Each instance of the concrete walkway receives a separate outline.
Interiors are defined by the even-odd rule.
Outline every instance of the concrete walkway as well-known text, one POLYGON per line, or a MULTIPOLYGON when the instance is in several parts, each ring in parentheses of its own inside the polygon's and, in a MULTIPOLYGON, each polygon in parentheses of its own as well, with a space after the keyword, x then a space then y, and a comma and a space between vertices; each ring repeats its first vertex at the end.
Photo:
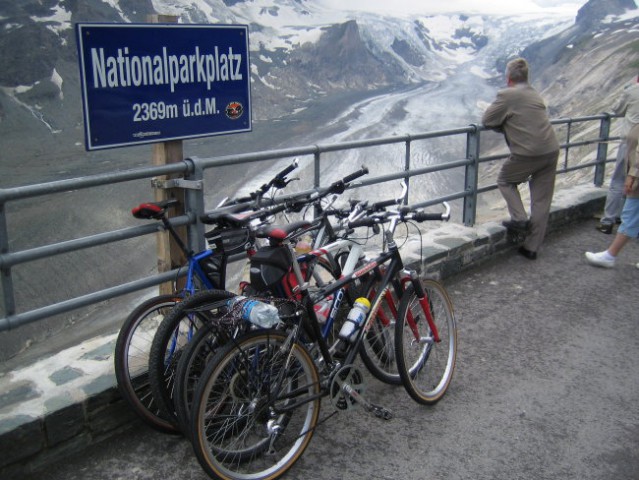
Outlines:
MULTIPOLYGON (((424 478, 417 466, 431 465, 425 470, 444 468, 446 460, 434 454, 445 446, 456 459, 459 473, 446 478, 627 478, 639 468, 639 379, 635 367, 639 358, 637 283, 639 279, 639 245, 634 242, 628 245, 614 270, 597 269, 586 264, 582 253, 587 250, 602 250, 613 237, 596 232, 594 219, 574 223, 576 212, 565 204, 582 205, 594 199, 601 205, 602 190, 578 193, 579 201, 557 198, 552 229, 537 261, 532 262, 516 254, 498 223, 475 229, 451 226, 463 239, 443 254, 436 244, 427 246, 440 269, 454 272, 444 277, 459 313, 460 346, 458 368, 451 391, 441 403, 444 412, 430 432, 444 435, 418 464, 400 467, 401 476, 395 476, 390 465, 380 465, 363 476, 374 478, 424 478), (556 462, 560 442, 585 442, 584 453, 574 451, 589 464, 590 471, 569 469, 570 457, 556 462), (510 432, 502 429, 503 422, 516 423, 510 432), (519 464, 508 476, 507 462, 519 464), (533 436, 527 448, 523 436, 533 436), (497 451, 491 451, 490 442, 496 442, 497 451), (439 432, 447 424, 451 432, 439 432), (554 466, 548 465, 547 456, 554 460, 554 466), (476 443, 484 437, 488 444, 476 443), (586 458, 587 451, 596 457, 586 458), (515 449, 513 443, 524 442, 515 449)), ((130 431, 131 424, 141 426, 118 396, 112 369, 115 335, 97 338, 0 378, 0 478, 22 478, 47 466, 47 479, 92 478, 205 478, 201 471, 182 441, 152 432, 144 427, 130 431), (150 451, 172 448, 184 464, 174 472, 177 476, 165 475, 167 467, 135 442, 148 443, 150 451), (101 473, 107 460, 103 451, 118 457, 119 473, 101 473), (86 452, 70 458, 52 469, 48 466, 79 451, 86 452), (130 448, 137 451, 126 464, 130 448)), ((322 453, 330 459, 331 451, 326 446, 309 449, 295 478, 348 478, 352 475, 336 471, 316 472, 312 466, 322 453)), ((363 426, 371 421, 359 414, 344 424, 366 438, 353 424, 358 417, 363 426)), ((414 428, 407 419, 400 420, 401 428, 414 428)), ((389 395, 386 387, 371 387, 383 395, 389 395)), ((452 242, 450 236, 442 235, 439 245, 452 242)), ((562 455, 569 455, 569 448, 561 446, 562 455)))

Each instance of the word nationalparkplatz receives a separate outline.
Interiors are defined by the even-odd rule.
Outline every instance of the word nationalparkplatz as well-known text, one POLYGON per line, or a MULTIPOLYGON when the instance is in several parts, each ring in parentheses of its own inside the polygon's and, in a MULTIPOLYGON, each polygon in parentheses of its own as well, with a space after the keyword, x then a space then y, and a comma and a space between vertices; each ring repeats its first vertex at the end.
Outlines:
POLYGON ((161 54, 151 55, 137 55, 130 53, 128 47, 118 48, 116 55, 107 55, 104 48, 91 48, 91 54, 93 78, 93 89, 157 86, 167 85, 173 94, 177 85, 183 84, 206 83, 207 90, 211 90, 213 83, 218 82, 239 81, 243 80, 242 65, 242 55, 233 52, 233 48, 229 47, 226 53, 221 53, 220 48, 216 45, 211 52, 201 52, 199 46, 195 46, 192 54, 170 54, 167 47, 163 45, 161 54))

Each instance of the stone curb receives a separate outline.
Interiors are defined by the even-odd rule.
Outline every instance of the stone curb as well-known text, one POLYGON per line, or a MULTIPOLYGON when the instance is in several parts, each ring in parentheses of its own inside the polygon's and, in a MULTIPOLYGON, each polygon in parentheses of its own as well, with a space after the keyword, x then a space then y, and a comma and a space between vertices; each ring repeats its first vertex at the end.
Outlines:
MULTIPOLYGON (((45 399, 49 392, 38 391, 30 381, 12 382, 12 373, 0 379, 0 478, 10 480, 40 470, 47 465, 141 422, 120 396, 116 387, 112 364, 115 335, 90 340, 93 344, 81 356, 90 363, 79 365, 68 365, 49 372, 49 378, 58 386, 58 392, 45 399), (29 412, 21 411, 20 406, 26 407, 34 405, 29 412)), ((422 275, 438 279, 443 279, 463 272, 515 247, 514 243, 509 239, 505 228, 498 222, 490 222, 473 227, 450 223, 430 232, 421 239, 409 239, 403 251, 406 263, 412 266, 421 265, 422 275)), ((547 233, 569 227, 571 223, 591 218, 602 210, 607 189, 584 185, 555 192, 547 233)))

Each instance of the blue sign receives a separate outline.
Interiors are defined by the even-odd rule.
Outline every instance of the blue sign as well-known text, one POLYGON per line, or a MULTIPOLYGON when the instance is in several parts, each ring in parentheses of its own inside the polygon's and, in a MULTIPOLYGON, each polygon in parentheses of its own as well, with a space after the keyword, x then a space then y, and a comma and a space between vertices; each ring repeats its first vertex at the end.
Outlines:
POLYGON ((82 86, 86 150, 93 150, 181 139, 251 131, 250 79, 248 26, 234 25, 127 24, 76 24, 82 86))

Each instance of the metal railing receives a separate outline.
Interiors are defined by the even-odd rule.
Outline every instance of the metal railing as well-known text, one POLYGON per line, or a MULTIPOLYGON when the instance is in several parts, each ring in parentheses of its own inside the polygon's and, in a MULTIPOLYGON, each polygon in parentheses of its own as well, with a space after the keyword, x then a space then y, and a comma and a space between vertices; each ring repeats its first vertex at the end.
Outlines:
MULTIPOLYGON (((358 188, 379 184, 398 179, 405 179, 409 185, 411 179, 461 168, 464 172, 463 185, 458 189, 413 205, 425 207, 447 201, 461 200, 461 220, 466 225, 473 225, 476 220, 478 195, 497 188, 496 184, 479 186, 479 173, 481 164, 505 158, 507 153, 481 156, 481 134, 486 130, 476 124, 461 128, 358 141, 284 149, 212 158, 189 158, 181 162, 164 166, 146 167, 117 172, 5 189, 0 189, 0 270, 5 314, 0 320, 0 331, 9 330, 22 325, 157 285, 174 279, 178 272, 174 270, 150 276, 28 311, 17 312, 12 271, 15 266, 61 254, 68 253, 159 232, 162 227, 156 224, 130 227, 18 251, 11 251, 6 205, 17 200, 37 197, 164 175, 181 175, 188 185, 205 186, 204 171, 227 165, 234 165, 312 155, 314 162, 313 187, 321 186, 320 163, 325 154, 387 145, 404 144, 404 162, 400 171, 363 179, 358 188), (412 147, 417 142, 447 137, 465 138, 466 145, 463 157, 434 165, 416 166, 412 164, 412 147)), ((594 184, 601 187, 604 177, 608 143, 620 137, 610 137, 611 115, 603 115, 552 120, 558 131, 565 128, 565 137, 559 134, 563 161, 557 173, 565 173, 578 169, 594 167, 594 184), (571 163, 571 151, 597 144, 596 153, 590 159, 588 154, 580 153, 577 165, 571 163)), ((185 215, 170 219, 174 226, 187 226, 189 247, 196 252, 205 249, 204 226, 198 219, 205 213, 204 188, 185 189, 185 215)))

